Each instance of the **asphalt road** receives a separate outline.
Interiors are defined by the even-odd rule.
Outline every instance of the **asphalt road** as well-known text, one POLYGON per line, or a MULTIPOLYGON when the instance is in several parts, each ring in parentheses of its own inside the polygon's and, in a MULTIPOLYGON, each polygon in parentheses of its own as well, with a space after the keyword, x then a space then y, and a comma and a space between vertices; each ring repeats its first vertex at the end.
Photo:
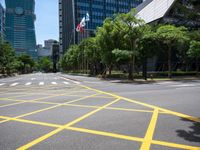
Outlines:
POLYGON ((65 75, 59 73, 55 74, 49 74, 38 73, 34 74, 24 75, 4 79, 0 79, 0 150, 27 149, 46 150, 148 150, 166 150, 189 149, 200 149, 200 80, 154 82, 149 84, 139 83, 123 83, 118 80, 109 81, 88 77, 65 75))

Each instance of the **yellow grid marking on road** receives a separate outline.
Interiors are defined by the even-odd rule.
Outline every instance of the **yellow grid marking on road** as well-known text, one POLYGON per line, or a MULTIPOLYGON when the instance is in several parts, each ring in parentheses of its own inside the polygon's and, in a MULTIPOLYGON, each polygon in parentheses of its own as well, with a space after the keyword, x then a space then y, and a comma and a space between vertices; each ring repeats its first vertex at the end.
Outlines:
POLYGON ((118 134, 107 132, 100 131, 87 129, 83 128, 72 127, 68 127, 65 129, 70 130, 86 133, 90 133, 91 134, 104 136, 117 138, 118 139, 130 140, 131 141, 143 142, 145 140, 142 138, 135 137, 124 135, 118 134))
POLYGON ((98 92, 104 94, 109 95, 114 97, 118 97, 122 99, 123 100, 133 103, 137 104, 150 108, 154 109, 158 109, 158 110, 172 114, 176 116, 177 116, 188 119, 193 121, 200 122, 200 118, 198 118, 187 115, 173 111, 159 107, 145 103, 134 100, 127 98, 111 93, 106 92, 92 88, 88 87, 89 86, 79 85, 80 86, 84 88, 98 92))
MULTIPOLYGON (((188 115, 173 111, 159 107, 147 104, 140 102, 139 102, 136 104, 140 103, 140 104, 145 106, 146 105, 147 105, 152 108, 157 109, 160 111, 164 111, 162 113, 166 112, 166 113, 177 116, 183 118, 193 121, 198 122, 200 123, 200 118, 198 118, 188 115)), ((121 98, 121 99, 134 103, 138 102, 137 101, 122 97, 121 98)))
POLYGON ((144 142, 143 142, 141 147, 140 150, 150 150, 151 143, 153 136, 157 121, 158 117, 158 109, 155 109, 153 113, 152 118, 150 122, 149 126, 144 139, 144 142))
MULTIPOLYGON (((51 96, 44 97, 31 100, 28 101, 30 102, 37 101, 41 100, 55 97, 68 95, 70 93, 74 93, 78 91, 73 91, 71 92, 62 94, 58 94, 51 96)), ((1 105, 0 108, 3 107, 5 107, 15 105, 26 103, 25 99, 24 101, 23 99, 22 102, 13 103, 11 104, 1 105)), ((4 100, 6 99, 5 97, 4 100)), ((7 99, 9 100, 8 97, 7 99)))
POLYGON ((14 103, 2 105, 0 107, 1 108, 9 106, 11 106, 21 104, 26 102, 17 102, 15 103, 14 103))
MULTIPOLYGON (((63 129, 70 130, 86 133, 97 135, 112 137, 114 138, 128 140, 132 141, 143 142, 144 140, 144 138, 141 138, 130 136, 118 134, 107 132, 95 130, 86 129, 84 128, 71 127, 67 127, 63 129)), ((64 126, 62 125, 61 125, 49 123, 35 121, 23 119, 18 119, 5 116, 0 116, 1 119, 12 119, 10 120, 24 123, 39 125, 51 127, 54 127, 59 128, 64 126)), ((152 140, 151 143, 154 144, 164 146, 172 147, 177 148, 188 149, 195 150, 199 150, 200 147, 190 146, 181 144, 173 143, 162 141, 152 140)))
MULTIPOLYGON (((80 104, 82 105, 75 104, 61 103, 41 101, 37 101, 23 100, 19 100, 7 99, 2 100, 5 101, 15 101, 20 102, 35 103, 48 104, 52 105, 56 105, 60 104, 58 105, 69 106, 79 107, 92 108, 98 108, 102 106, 96 106, 84 105, 80 104)), ((139 112, 150 113, 154 112, 152 110, 136 109, 129 108, 113 107, 108 107, 105 109, 112 110, 117 110, 126 111, 139 112)), ((99 96, 93 96, 94 98, 99 96)))
MULTIPOLYGON (((94 94, 92 95, 86 96, 78 99, 66 102, 67 103, 60 104, 53 106, 38 110, 34 111, 21 115, 14 117, 15 119, 20 118, 31 115, 42 112, 48 110, 56 108, 64 105, 65 104, 69 104, 74 102, 77 101, 83 100, 87 98, 93 97, 98 94, 94 94)), ((8 119, 6 120, 0 122, 1 123, 3 123, 11 120, 8 119)))
POLYGON ((58 128, 63 126, 61 125, 54 124, 42 122, 29 120, 25 119, 15 118, 4 116, 0 116, 1 119, 4 119, 14 121, 25 123, 39 125, 51 127, 55 127, 58 128))
POLYGON ((177 148, 185 149, 190 150, 200 150, 200 147, 193 146, 189 146, 187 145, 174 143, 161 141, 153 140, 152 139, 151 143, 154 144, 162 146, 170 147, 177 148))
MULTIPOLYGON (((58 128, 54 130, 37 139, 36 139, 29 143, 25 145, 24 146, 25 149, 31 147, 36 144, 37 144, 46 139, 65 129, 70 130, 87 133, 105 136, 109 136, 115 138, 123 139, 128 140, 141 142, 146 143, 146 145, 154 144, 164 146, 179 148, 186 149, 200 149, 200 147, 190 146, 181 144, 173 143, 162 141, 152 140, 151 135, 153 136, 153 132, 149 130, 149 129, 154 127, 155 130, 156 121, 155 116, 157 112, 157 116, 158 118, 158 113, 165 113, 177 116, 191 120, 196 122, 200 122, 200 118, 198 118, 183 114, 169 110, 155 106, 144 103, 114 94, 102 91, 82 85, 76 85, 85 89, 110 96, 112 98, 117 98, 117 99, 103 106, 100 107, 96 106, 80 105, 72 104, 67 104, 59 103, 59 105, 66 105, 80 107, 96 108, 96 109, 69 123, 63 126, 61 125, 52 124, 48 123, 34 121, 22 119, 14 118, 11 119, 10 117, 0 116, 0 118, 5 119, 10 119, 14 121, 17 121, 26 123, 35 124, 52 127, 58 128), (148 112, 152 113, 152 111, 146 110, 142 110, 130 109, 122 108, 108 107, 111 105, 110 103, 115 103, 115 101, 119 101, 120 99, 123 100, 133 103, 141 105, 146 107, 151 108, 154 110, 151 121, 148 128, 145 138, 141 138, 124 135, 121 135, 113 133, 99 131, 80 128, 72 127, 75 124, 86 118, 103 109, 108 109, 130 111, 148 112)), ((38 101, 34 101, 38 103, 40 102, 38 101)), ((51 103, 52 105, 51 101, 46 103, 51 103)), ((48 90, 50 89, 45 89, 48 90)), ((33 101, 35 100, 30 100, 33 101)))
POLYGON ((148 113, 152 113, 154 111, 149 110, 137 109, 131 109, 116 107, 107 107, 106 109, 112 110, 116 110, 127 111, 140 112, 148 113))
POLYGON ((63 130, 66 128, 71 126, 90 116, 96 113, 109 106, 120 100, 120 98, 117 98, 117 99, 101 107, 90 112, 86 114, 81 117, 80 117, 69 123, 65 125, 64 126, 57 129, 51 132, 40 137, 25 145, 19 148, 18 149, 18 150, 22 150, 27 149, 31 147, 36 144, 37 144, 50 137, 63 130))

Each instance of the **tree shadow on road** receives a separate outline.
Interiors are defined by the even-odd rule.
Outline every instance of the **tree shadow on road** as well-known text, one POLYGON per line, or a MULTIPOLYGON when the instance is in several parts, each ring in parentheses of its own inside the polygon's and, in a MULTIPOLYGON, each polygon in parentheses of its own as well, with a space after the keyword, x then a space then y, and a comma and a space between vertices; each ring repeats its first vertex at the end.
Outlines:
POLYGON ((183 121, 191 122, 192 124, 193 125, 189 126, 189 130, 178 130, 176 131, 178 136, 185 139, 186 140, 192 142, 199 142, 200 144, 200 123, 192 121, 188 119, 185 119, 181 118, 182 122, 183 121))

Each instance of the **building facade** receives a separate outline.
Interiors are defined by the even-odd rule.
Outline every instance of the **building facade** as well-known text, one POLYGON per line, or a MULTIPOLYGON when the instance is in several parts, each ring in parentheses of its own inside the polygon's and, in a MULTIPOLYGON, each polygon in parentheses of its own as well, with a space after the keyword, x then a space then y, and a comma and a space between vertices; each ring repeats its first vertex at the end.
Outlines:
POLYGON ((44 43, 44 47, 47 49, 51 49, 53 44, 56 42, 54 41, 58 42, 56 40, 52 39, 48 39, 50 40, 45 40, 44 43))
POLYGON ((56 40, 52 39, 48 39, 50 40, 45 40, 44 43, 44 48, 41 44, 37 45, 37 52, 38 58, 45 57, 47 57, 52 58, 53 52, 52 48, 53 50, 53 45, 59 45, 59 44, 56 40))
POLYGON ((34 24, 36 17, 34 13, 35 9, 35 1, 33 0, 5 0, 6 8, 6 16, 5 29, 6 41, 10 43, 13 47, 15 50, 16 54, 20 55, 25 53, 29 55, 36 60, 37 56, 36 45, 35 26, 34 24))
POLYGON ((143 19, 146 23, 156 23, 169 24, 173 24, 177 26, 184 26, 190 29, 196 29, 200 28, 200 1, 198 0, 161 0, 146 0, 145 2, 140 5, 136 8, 137 12, 136 16, 139 18, 143 19))
POLYGON ((5 11, 2 5, 1 4, 0 2, 0 39, 3 40, 4 40, 5 36, 5 11))
POLYGON ((60 42, 61 52, 65 51, 71 44, 78 43, 83 39, 90 36, 93 36, 94 32, 97 27, 102 25, 106 17, 110 17, 114 14, 119 12, 122 13, 126 13, 140 4, 144 0, 59 0, 59 18, 60 42), (81 20, 86 14, 87 13, 89 13, 90 17, 90 21, 87 23, 86 28, 84 34, 76 32, 75 29, 81 20))
POLYGON ((43 47, 43 46, 39 44, 38 46, 37 44, 37 52, 38 58, 47 57, 51 58, 52 56, 52 49, 51 48, 49 49, 45 47, 43 47))

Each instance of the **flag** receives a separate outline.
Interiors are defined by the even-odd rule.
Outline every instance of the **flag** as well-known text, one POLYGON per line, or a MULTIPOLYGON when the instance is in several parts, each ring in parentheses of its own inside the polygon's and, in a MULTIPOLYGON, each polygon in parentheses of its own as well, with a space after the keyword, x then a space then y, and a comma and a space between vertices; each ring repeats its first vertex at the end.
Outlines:
POLYGON ((85 25, 86 27, 86 22, 90 21, 89 13, 86 13, 86 16, 82 18, 81 22, 77 25, 76 30, 78 32, 83 32, 84 30, 85 25))
POLYGON ((78 24, 76 30, 78 32, 83 32, 84 31, 83 26, 82 28, 80 24, 78 24))
POLYGON ((90 18, 89 13, 86 13, 86 19, 85 20, 86 22, 90 21, 90 18))
POLYGON ((86 26, 85 20, 86 20, 84 16, 81 21, 77 26, 76 31, 79 32, 83 32, 84 30, 85 24, 86 26))

